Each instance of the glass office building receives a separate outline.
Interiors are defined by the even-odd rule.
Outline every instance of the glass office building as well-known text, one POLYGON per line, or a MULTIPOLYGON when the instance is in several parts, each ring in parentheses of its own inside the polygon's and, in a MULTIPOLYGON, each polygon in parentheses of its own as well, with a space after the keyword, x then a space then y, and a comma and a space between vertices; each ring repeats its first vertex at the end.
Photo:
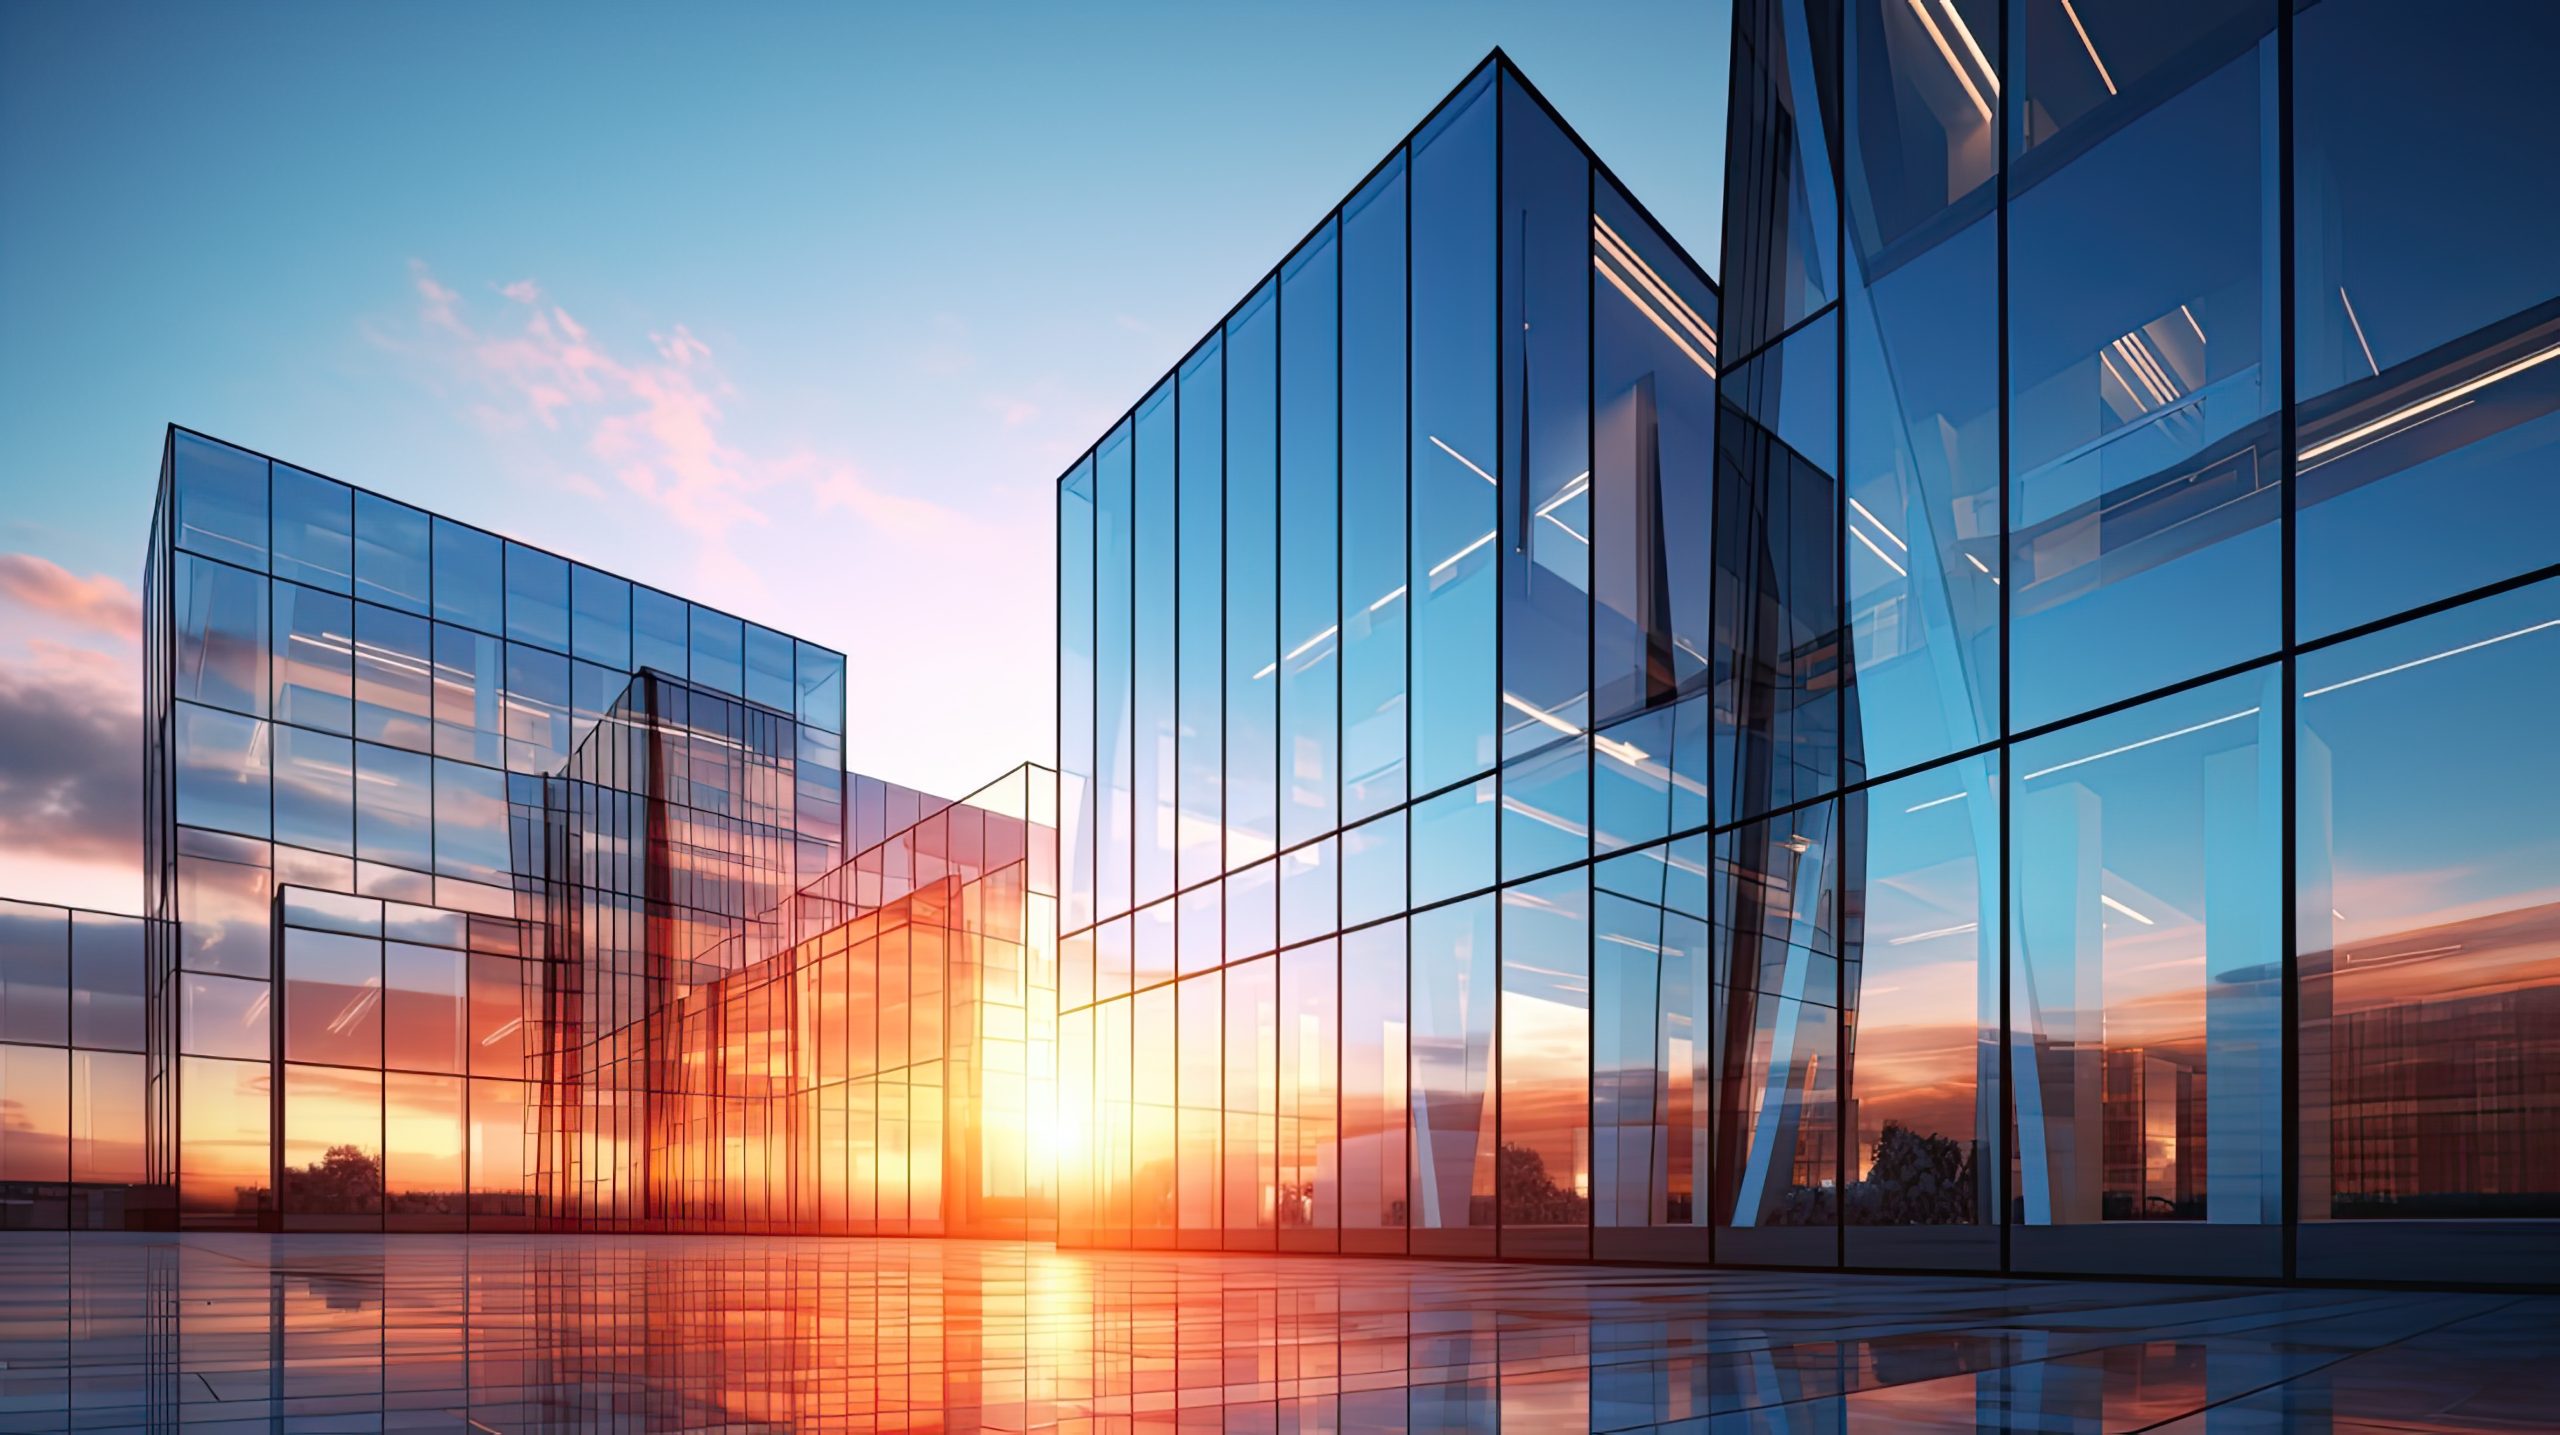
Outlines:
MULTIPOLYGON (((846 665, 840 653, 174 427, 166 446, 146 578, 147 920, 131 923, 145 1014, 133 1128, 149 1132, 140 1207, 190 1228, 1030 1231, 1048 1210, 1023 1114, 1045 1100, 1053 938, 1052 778, 1027 767, 958 804, 843 770, 846 665), (994 1129, 975 1112, 981 1098, 1007 1115, 994 1129)), ((61 956, 11 921, 9 1023, 60 1046, 61 956), (21 1002, 18 969, 51 986, 21 1002)), ((30 1162, 57 1184, 29 1219, 65 1224, 52 1122, 30 1162)), ((105 941, 86 914, 58 925, 75 955, 105 941)), ((26 1059, 51 1081, 59 1051, 26 1059)))
POLYGON ((2541 62, 2560 42, 2548 16, 2513 8, 2415 16, 2378 0, 2155 6, 2104 0, 1738 0, 1719 295, 1499 57, 1489 61, 1061 481, 1062 1087, 1074 1149, 1060 1171, 1063 1238, 1105 1244, 2064 1273, 2549 1281, 2560 1270, 2559 767, 2544 736, 2560 663, 2560 268, 2530 215, 2560 189, 2541 62))
POLYGON ((0 899, 0 1228, 120 1229, 154 1207, 145 1154, 146 926, 140 918, 0 899))

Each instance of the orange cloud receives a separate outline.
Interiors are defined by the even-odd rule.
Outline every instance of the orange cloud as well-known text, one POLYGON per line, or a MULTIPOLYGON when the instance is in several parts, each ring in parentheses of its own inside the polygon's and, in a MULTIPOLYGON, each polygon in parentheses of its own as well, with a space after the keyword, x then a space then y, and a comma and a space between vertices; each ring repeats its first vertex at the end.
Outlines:
POLYGON ((83 579, 52 562, 32 553, 0 553, 0 595, 25 608, 76 628, 131 642, 139 642, 141 626, 140 597, 125 583, 100 573, 83 579))

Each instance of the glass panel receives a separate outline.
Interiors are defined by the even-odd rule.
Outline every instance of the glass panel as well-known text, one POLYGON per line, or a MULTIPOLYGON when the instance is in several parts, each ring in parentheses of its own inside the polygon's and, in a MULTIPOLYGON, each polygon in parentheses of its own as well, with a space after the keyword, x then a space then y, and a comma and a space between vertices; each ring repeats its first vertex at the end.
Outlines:
POLYGON ((466 958, 465 953, 392 941, 384 947, 385 1066, 415 1071, 458 1073, 465 1071, 466 958))
POLYGON ((1278 1018, 1275 958, 1265 957, 1231 967, 1226 973, 1225 1068, 1225 1243, 1228 1249, 1270 1249, 1276 1215, 1277 1065, 1278 1018))
POLYGON ((1176 970, 1176 910, 1174 901, 1165 900, 1142 909, 1132 916, 1132 983, 1136 988, 1150 987, 1172 979, 1176 970))
POLYGON ((281 722, 343 734, 351 731, 354 657, 353 611, 348 599, 279 581, 271 589, 273 608, 270 670, 273 687, 273 715, 281 722))
MULTIPOLYGON (((71 974, 72 989, 70 1039, 77 1046, 139 1052, 145 1048, 145 998, 147 967, 143 923, 137 919, 81 912, 73 918, 71 974)), ((10 1013, 0 1021, 14 1028, 15 991, 0 990, 0 1009, 10 1013)), ((0 933, 5 933, 8 918, 0 911, 0 933)))
POLYGON ((434 823, 435 869, 440 875, 489 884, 508 883, 512 868, 506 776, 498 771, 439 759, 435 767, 434 823))
POLYGON ((269 830, 268 724, 254 719, 180 702, 175 712, 177 818, 180 823, 264 838, 269 830))
POLYGON ((275 747, 274 834, 276 841, 348 856, 354 855, 354 746, 347 738, 323 735, 280 725, 272 729, 275 747))
POLYGON ((624 671, 632 669, 631 584, 625 579, 580 565, 572 565, 570 579, 572 615, 571 652, 574 657, 624 671))
POLYGON ((680 679, 689 677, 689 607, 683 600, 637 584, 631 589, 632 669, 651 668, 680 679))
POLYGON ((1591 256, 1597 283, 1592 328, 1595 406, 1593 416, 1593 650, 1598 714, 1603 720, 1703 689, 1709 665, 1709 570, 1695 559, 1709 529, 1715 462, 1716 293, 1613 185, 1596 181, 1597 212, 1592 219, 1591 256))
POLYGON ((446 1229, 459 1228, 465 1213, 465 1125, 466 1083, 459 1077, 397 1073, 386 1077, 383 1090, 384 1174, 386 1209, 395 1224, 408 1223, 446 1229))
POLYGON ((2067 135, 2077 142, 2055 146, 2065 160, 2092 142, 2133 123, 2209 69, 2248 49, 2269 31, 2274 19, 2266 0, 2198 0, 2166 15, 2139 0, 2074 0, 2071 4, 2037 2, 2020 5, 2020 19, 2011 25, 2011 76, 2023 81, 2023 97, 2012 105, 2012 156, 2067 135))
POLYGON ((2560 655, 2560 584, 2544 583, 2372 634, 2300 659, 2295 760, 2297 866, 2294 878, 2300 1025, 2300 1209, 2303 1219, 2560 1216, 2560 1108, 2541 1098, 2560 1071, 2560 951, 2552 937, 2560 905, 2551 874, 2560 868, 2560 753, 2547 738, 2560 655), (2479 792, 2494 765, 2495 799, 2447 801, 2449 793, 2479 792))
POLYGON ((1501 529, 1502 755, 1506 760, 1546 746, 1560 733, 1580 735, 1589 725, 1591 502, 1590 362, 1592 270, 1585 245, 1591 218, 1591 165, 1579 146, 1506 74, 1502 112, 1502 334, 1501 529))
POLYGON ((1848 688, 1846 778, 1893 772, 1978 744, 1997 733, 2000 641, 1998 258, 1996 221, 1986 217, 1874 280, 1853 285, 1848 306, 1846 581, 1855 678, 1848 688))
POLYGON ((0 1183, 58 1183, 69 1179, 71 1124, 70 1054, 61 1047, 0 1046, 0 1089, 7 1093, 6 1121, 0 1121, 0 1183))
POLYGON ((187 969, 265 976, 271 964, 270 927, 272 888, 265 843, 239 843, 241 855, 255 860, 241 863, 189 853, 177 857, 178 961, 187 969))
POLYGON ((471 1084, 467 1141, 473 1217, 523 1215, 532 1181, 527 1162, 529 1085, 513 1081, 473 1080, 471 1084))
POLYGON ((1345 832, 1342 837, 1341 918, 1343 926, 1354 926, 1403 912, 1407 909, 1406 882, 1406 812, 1398 811, 1345 832))
POLYGON ((354 495, 354 597, 413 614, 428 612, 430 527, 428 515, 414 508, 358 490, 354 495))
POLYGON ((270 1170, 270 1110, 271 1076, 262 1044, 257 1061, 222 1061, 192 1055, 181 1060, 179 1072, 180 1124, 186 1139, 178 1146, 180 1210, 186 1214, 211 1218, 231 1217, 246 1220, 271 1207, 270 1170))
POLYGON ((2298 635, 2317 636, 2548 564, 2560 493, 2548 480, 2560 451, 2560 290, 2550 258, 2550 215, 2560 188, 2560 151, 2547 140, 2560 109, 2545 71, 2560 37, 2560 13, 2547 6, 2431 9, 2421 23, 2388 0, 2348 0, 2298 10, 2294 38, 2296 297, 2298 635), (2405 103, 2375 103, 2380 85, 2405 103))
POLYGON ((468 1021, 466 1050, 473 1076, 517 1077, 524 1074, 526 1045, 522 964, 510 957, 474 952, 468 958, 468 1021))
POLYGON ((1489 894, 1414 915, 1410 920, 1411 1093, 1417 1228, 1443 1231, 1476 1230, 1489 1239, 1471 1248, 1489 1253, 1495 1201, 1494 1018, 1497 999, 1493 897, 1489 894))
POLYGON ((1405 923, 1395 920, 1342 938, 1341 1149, 1342 1184, 1341 1221, 1345 1229, 1398 1231, 1407 1224, 1407 1051, 1405 923))
POLYGON ((1141 993, 1135 1000, 1130 1095, 1132 1111, 1132 1239, 1139 1245, 1170 1246, 1177 1217, 1175 1027, 1175 991, 1168 985, 1141 993))
POLYGON ((1337 826, 1339 790, 1339 511, 1340 505, 1339 246, 1331 223, 1284 264, 1281 281, 1280 596, 1281 845, 1288 847, 1337 826))
POLYGON ((1225 438, 1226 442, 1225 788, 1226 862, 1231 870, 1271 854, 1278 832, 1278 603, 1277 538, 1280 523, 1278 467, 1278 286, 1272 282, 1249 299, 1226 324, 1225 438))
POLYGON ((1829 791, 1839 777, 1839 495, 1836 481, 1838 373, 1836 312, 1795 332, 1778 347, 1728 373, 1718 433, 1721 454, 1714 547, 1720 598, 1715 617, 1717 782, 1714 794, 1719 821, 1731 821, 1792 805, 1829 791))
POLYGON ((569 649, 569 566, 564 559, 509 541, 505 546, 505 635, 513 641, 535 643, 564 653, 569 649))
POLYGON ((444 756, 495 766, 503 765, 506 710, 503 697, 505 644, 499 639, 441 623, 435 627, 434 707, 437 750, 444 756))
MULTIPOLYGON (((1278 1224, 1283 1231, 1331 1231, 1340 1225, 1341 1194, 1335 1142, 1339 1108, 1337 1073, 1339 1039, 1336 944, 1325 941, 1281 954, 1278 1030, 1278 1224)), ((1330 1249, 1333 1242, 1324 1239, 1316 1248, 1330 1249)))
POLYGON ((1178 970, 1185 974, 1211 969, 1222 964, 1224 959, 1224 905, 1221 885, 1214 882, 1183 894, 1176 899, 1177 952, 1176 961, 1178 970))
POLYGON ((504 634, 504 544, 496 535, 438 516, 433 519, 433 549, 434 569, 433 614, 437 621, 459 623, 492 634, 504 634))
POLYGON ((1838 206, 1833 177, 1839 121, 1840 14, 1835 0, 1738 0, 1735 11, 1731 109, 1723 212, 1734 218, 1724 241, 1729 353, 1744 358, 1836 297, 1838 206))
MULTIPOLYGON (((263 1064, 270 1056, 270 988, 266 982, 188 973, 179 978, 181 991, 180 1034, 181 1050, 187 1055, 251 1059, 263 1064)), ((196 1135, 190 1124, 185 1139, 192 1145, 196 1135)))
POLYGON ((232 562, 263 574, 268 566, 268 460, 196 434, 180 431, 173 434, 176 505, 175 542, 179 548, 232 562))
POLYGON ((1838 841, 1833 804, 1819 803, 1786 816, 1736 829, 1717 838, 1720 1044, 1716 1056, 1724 1082, 1715 1119, 1718 1258, 1785 1259, 1793 1263, 1834 1264, 1839 1256, 1835 1237, 1809 1247, 1758 1240, 1725 1245, 1725 1230, 1837 1226, 1840 1159, 1838 1085, 1841 967, 1839 940, 1838 841))
POLYGON ((432 662, 428 621, 361 602, 355 609, 356 643, 354 670, 355 736, 423 752, 431 747, 432 701, 432 662))
POLYGON ((431 825, 431 758, 359 742, 356 748, 356 854, 365 861, 391 864, 422 872, 432 870, 431 825))
POLYGON ((1213 1245, 1221 1222, 1220 1180, 1223 1085, 1223 992, 1221 976, 1215 973, 1183 981, 1178 987, 1176 1087, 1177 1226, 1184 1233, 1208 1233, 1209 1241, 1184 1244, 1213 1245))
POLYGON ((1134 962, 1134 937, 1131 918, 1123 916, 1102 925, 1095 930, 1096 999, 1108 999, 1125 995, 1131 990, 1134 962))
POLYGON ((2278 765, 2283 749, 2274 667, 2147 703, 2016 747, 2009 877, 2014 950, 2010 1013, 2017 1106, 2020 1219, 2033 1226, 2162 1219, 2252 1225, 2279 1220, 2280 977, 2278 765))
POLYGON ((1096 914, 1098 795, 1095 785, 1094 510, 1090 462, 1082 460, 1059 485, 1059 687, 1057 724, 1059 751, 1059 844, 1066 870, 1060 917, 1062 926, 1073 931, 1090 923, 1096 914))
POLYGON ((178 559, 176 593, 177 651, 175 655, 175 696, 258 715, 268 712, 268 623, 266 581, 247 571, 183 554, 178 559))
POLYGON ((71 1053, 70 1178, 74 1182, 138 1185, 149 1180, 145 1133, 147 1125, 146 1059, 139 1054, 75 1051, 71 1053))
POLYGON ((1854 1013, 1845 1082, 1856 1122, 1845 1220, 1852 1225, 1899 1227, 1992 1223, 1998 1218, 1999 1006, 1998 887, 1999 799, 1988 759, 1975 758, 1886 784, 1843 800, 1849 814, 1844 1006, 1854 1013))
POLYGON ((570 750, 569 661, 558 654, 510 643, 507 647, 505 714, 507 765, 510 771, 543 774, 555 773, 566 763, 570 750))
POLYGON ((1172 381, 1165 382, 1139 406, 1134 439, 1132 714, 1132 798, 1135 901, 1145 902, 1171 893, 1175 884, 1176 809, 1175 644, 1176 594, 1176 420, 1172 381))
POLYGON ((1338 929, 1338 876, 1333 838, 1284 854, 1278 861, 1280 886, 1280 944, 1288 946, 1332 933, 1338 929))
POLYGON ((61 1045, 70 1038, 70 915, 62 908, 15 901, 0 901, 0 1040, 61 1045))
POLYGON ((287 1059, 379 1068, 383 1063, 383 945, 378 939, 287 928, 285 935, 285 1054, 287 1059))
POLYGON ((1133 892, 1135 747, 1133 728, 1133 501, 1130 427, 1124 422, 1098 448, 1095 461, 1097 550, 1096 656, 1097 915, 1116 915, 1130 908, 1133 892))
POLYGON ((1412 786, 1426 792, 1487 770, 1495 763, 1499 497, 1499 370, 1496 175, 1496 102, 1489 78, 1452 100, 1412 147, 1411 439, 1408 475, 1412 488, 1412 786))
POLYGON ((799 721, 840 737, 845 727, 846 691, 845 655, 804 642, 795 643, 795 675, 799 721))
MULTIPOLYGON (((2009 226, 2011 724, 2028 728, 2270 651, 2279 640, 2279 461, 2271 432, 2277 386, 2275 50, 2271 6, 2226 4, 2181 11, 2176 25, 2155 23, 2149 5, 2091 4, 2091 41, 2127 71, 2148 71, 2210 14, 2255 9, 2256 44, 2213 43, 2180 55, 2176 94, 2107 101, 2152 106, 2091 130, 2088 148, 2055 146, 2061 169, 2013 178, 2009 226)), ((2029 106, 2067 105, 2046 81, 2085 86, 2092 58, 2049 7, 2028 6, 2029 106)))
POLYGON ((1699 1199, 1710 1167, 1710 1105, 1714 1088, 1712 947, 1696 894, 1703 890, 1705 840, 1636 852, 1595 868, 1593 1058, 1594 1224, 1617 1227, 1694 1227, 1708 1225, 1708 1203, 1699 1199))
POLYGON ((1544 871, 1589 857, 1589 745, 1578 736, 1537 754, 1508 761, 1502 772, 1501 866, 1506 879, 1544 871))
POLYGON ((1946 0, 1941 4, 1860 3, 1847 6, 1844 164, 1853 260, 1898 262, 1902 251, 1923 247, 1944 229, 1930 224, 1952 208, 1983 214, 1996 196, 1984 186, 1998 173, 1999 151, 1996 132, 2001 86, 1996 57, 2002 53, 2001 0, 1946 0))
POLYGON ((1488 777, 1417 804, 1412 808, 1410 901, 1418 907, 1494 884, 1496 792, 1494 779, 1488 777))
POLYGON ((1707 696, 1699 695, 1668 709, 1658 709, 1617 725, 1593 739, 1594 845, 1602 853, 1658 840, 1672 832, 1706 825, 1709 817, 1708 788, 1710 709, 1707 696))
POLYGON ((745 653, 746 697, 751 701, 787 713, 792 712, 796 693, 794 684, 792 639, 751 623, 745 627, 745 653))
POLYGON ((280 463, 271 465, 272 502, 272 572, 278 579, 290 579, 342 595, 350 592, 352 565, 352 503, 350 491, 344 484, 280 463))
POLYGON ((379 1071, 352 1071, 323 1067, 287 1066, 282 1147, 284 1211, 320 1215, 378 1215, 382 1208, 383 1079, 379 1071))
POLYGON ((1224 351, 1221 337, 1213 333, 1183 365, 1179 377, 1176 615, 1176 861, 1178 885, 1190 886, 1223 871, 1223 641, 1225 593, 1224 544, 1224 351))
POLYGON ((733 697, 743 694, 743 621, 694 604, 689 607, 689 649, 690 679, 693 683, 733 697))
POLYGON ((1576 870, 1502 891, 1501 1136, 1500 1202, 1503 1228, 1582 1227, 1590 1223, 1591 1166, 1590 1097, 1590 943, 1588 873, 1576 870))
POLYGON ((1342 221, 1341 486, 1342 814, 1352 822, 1402 802, 1406 795, 1406 683, 1408 620, 1407 240, 1405 163, 1399 153, 1344 206, 1342 221))

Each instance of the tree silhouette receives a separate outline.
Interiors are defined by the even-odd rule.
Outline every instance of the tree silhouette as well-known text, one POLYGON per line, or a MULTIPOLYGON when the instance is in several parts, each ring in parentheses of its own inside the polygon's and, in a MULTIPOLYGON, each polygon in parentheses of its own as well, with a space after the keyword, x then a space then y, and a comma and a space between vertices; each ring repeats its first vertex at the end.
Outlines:
POLYGON ((1942 1225, 1971 1223, 1976 1220, 1977 1177, 1975 1155, 1970 1145, 1937 1133, 1922 1135, 1897 1122, 1888 1122, 1879 1137, 1868 1175, 1851 1184, 1849 1222, 1866 1225, 1942 1225))
POLYGON ((370 1213, 379 1211, 384 1188, 381 1159, 349 1143, 328 1147, 320 1160, 304 1167, 285 1169, 283 1185, 287 1210, 312 1213, 370 1213))

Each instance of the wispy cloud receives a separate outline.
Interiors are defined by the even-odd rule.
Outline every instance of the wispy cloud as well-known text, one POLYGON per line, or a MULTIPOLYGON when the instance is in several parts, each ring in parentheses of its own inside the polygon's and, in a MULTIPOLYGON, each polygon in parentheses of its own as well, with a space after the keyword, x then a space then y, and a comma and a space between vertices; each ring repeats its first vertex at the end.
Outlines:
POLYGON ((77 629, 129 642, 139 642, 141 619, 139 597, 126 583, 102 574, 81 578, 48 559, 28 552, 0 553, 0 596, 21 608, 77 629))
POLYGON ((21 658, 0 664, 0 820, 0 868, 13 873, 10 895, 37 896, 132 911, 141 896, 142 745, 138 672, 132 660, 35 638, 21 658))

